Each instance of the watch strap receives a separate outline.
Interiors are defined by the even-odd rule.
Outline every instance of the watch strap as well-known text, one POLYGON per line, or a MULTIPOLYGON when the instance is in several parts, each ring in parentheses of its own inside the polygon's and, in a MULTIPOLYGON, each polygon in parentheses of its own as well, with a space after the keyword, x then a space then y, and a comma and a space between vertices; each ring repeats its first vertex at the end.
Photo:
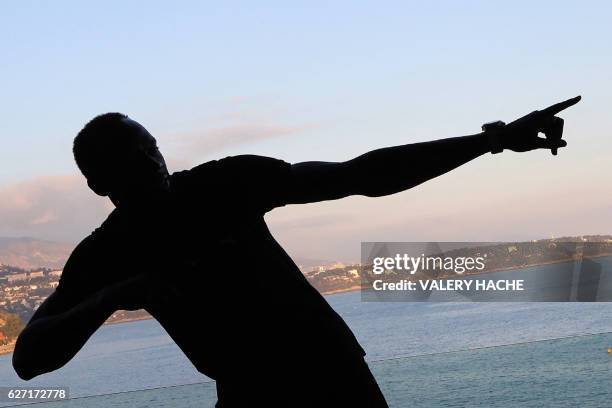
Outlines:
POLYGON ((502 136, 503 128, 505 127, 505 123, 502 121, 496 121, 483 124, 481 128, 487 137, 490 152, 494 154, 499 153, 503 151, 502 136))

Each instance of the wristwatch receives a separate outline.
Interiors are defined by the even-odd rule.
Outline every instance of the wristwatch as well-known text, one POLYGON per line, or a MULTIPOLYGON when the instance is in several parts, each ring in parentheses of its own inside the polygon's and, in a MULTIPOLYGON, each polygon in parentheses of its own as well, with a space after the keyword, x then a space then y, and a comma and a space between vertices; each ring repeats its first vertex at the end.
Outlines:
POLYGON ((506 124, 502 121, 498 121, 488 122, 482 125, 481 129, 487 136, 488 141, 489 145, 489 149, 494 155, 503 151, 502 140, 502 136, 501 135, 506 124))

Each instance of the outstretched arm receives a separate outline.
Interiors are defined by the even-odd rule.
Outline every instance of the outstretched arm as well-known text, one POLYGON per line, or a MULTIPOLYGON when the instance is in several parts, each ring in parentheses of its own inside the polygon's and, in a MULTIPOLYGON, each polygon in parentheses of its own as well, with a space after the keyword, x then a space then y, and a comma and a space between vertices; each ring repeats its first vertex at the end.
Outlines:
POLYGON ((388 195, 408 189, 445 173, 490 151, 493 143, 499 143, 500 147, 518 152, 522 152, 540 148, 551 149, 555 154, 557 148, 567 146, 562 138, 563 120, 554 115, 579 101, 579 96, 552 106, 541 111, 536 111, 500 128, 493 139, 491 133, 484 133, 379 149, 367 153, 348 161, 339 163, 325 162, 305 162, 292 165, 292 173, 289 200, 291 204, 314 202, 341 198, 351 195, 362 195, 372 197, 388 195), (545 133, 546 138, 538 137, 539 132, 545 133))
POLYGON ((378 149, 364 154, 349 161, 337 163, 329 162, 305 162, 292 165, 292 189, 291 203, 307 203, 341 198, 352 195, 362 195, 370 197, 384 196, 406 190, 449 171, 488 152, 488 143, 485 134, 473 135, 378 149))

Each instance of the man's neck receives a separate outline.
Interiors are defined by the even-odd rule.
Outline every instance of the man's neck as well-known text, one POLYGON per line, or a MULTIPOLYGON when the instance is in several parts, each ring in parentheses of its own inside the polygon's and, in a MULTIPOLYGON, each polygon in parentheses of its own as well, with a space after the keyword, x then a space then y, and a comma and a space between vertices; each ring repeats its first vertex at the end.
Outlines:
POLYGON ((110 199, 117 209, 143 208, 159 202, 166 198, 169 191, 165 190, 158 190, 160 191, 138 194, 109 194, 110 199))

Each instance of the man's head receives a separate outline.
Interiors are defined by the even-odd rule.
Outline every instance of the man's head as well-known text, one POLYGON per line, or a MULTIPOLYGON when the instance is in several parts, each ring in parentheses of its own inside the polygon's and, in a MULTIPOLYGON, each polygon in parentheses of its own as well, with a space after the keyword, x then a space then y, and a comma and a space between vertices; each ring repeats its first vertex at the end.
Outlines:
POLYGON ((164 159, 157 147, 155 138, 142 126, 125 115, 120 113, 106 113, 96 117, 86 124, 74 140, 73 152, 77 165, 87 180, 89 187, 98 195, 109 196, 115 203, 127 199, 142 197, 168 188, 168 173, 164 159))

